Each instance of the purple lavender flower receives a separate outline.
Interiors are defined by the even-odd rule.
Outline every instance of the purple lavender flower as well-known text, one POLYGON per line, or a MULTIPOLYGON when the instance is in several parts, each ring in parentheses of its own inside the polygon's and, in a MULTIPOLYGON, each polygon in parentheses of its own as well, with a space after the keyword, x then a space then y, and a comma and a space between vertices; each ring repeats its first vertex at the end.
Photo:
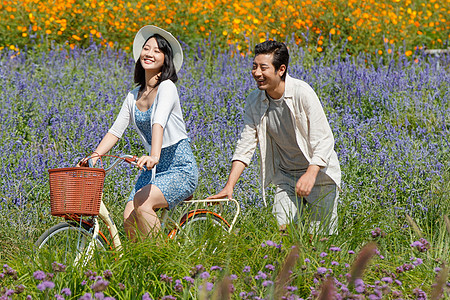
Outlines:
POLYGON ((329 250, 335 252, 343 251, 342 250, 342 249, 338 247, 332 246, 334 247, 330 247, 329 250))
POLYGON ((423 260, 420 258, 416 258, 416 260, 412 263, 416 266, 420 266, 419 265, 423 264, 423 260))
POLYGON ((148 293, 149 292, 145 293, 142 297, 142 300, 153 300, 148 293))
POLYGON ((327 268, 323 267, 319 267, 317 270, 317 273, 320 275, 325 274, 327 272, 327 268))
POLYGON ((416 288, 413 290, 413 294, 417 297, 414 299, 421 300, 426 300, 427 298, 427 296, 425 292, 418 288, 416 288))
POLYGON ((263 281, 262 285, 265 287, 267 287, 273 285, 273 281, 268 280, 264 280, 266 281, 263 281))
POLYGON ((182 292, 183 290, 183 286, 181 280, 177 279, 178 280, 175 280, 174 290, 177 292, 182 292))
POLYGON ((243 270, 244 273, 247 273, 251 271, 251 267, 249 266, 245 266, 243 270))
POLYGON ((86 293, 81 297, 80 296, 79 300, 91 300, 92 298, 92 294, 90 293, 86 293))
POLYGON ((198 276, 202 279, 206 279, 210 277, 210 274, 206 271, 204 272, 203 272, 198 276))
POLYGON ((396 279, 394 281, 397 285, 401 286, 402 284, 402 282, 400 280, 396 279))
MULTIPOLYGON (((161 281, 168 283, 172 283, 173 279, 173 278, 165 274, 161 274, 160 277, 161 281)), ((201 277, 201 274, 200 275, 201 277)))
POLYGON ((95 292, 100 292, 105 291, 109 284, 109 282, 105 280, 97 280, 92 286, 91 284, 91 289, 95 292))
POLYGON ((380 280, 389 284, 390 284, 394 281, 393 280, 391 277, 384 277, 380 280))
POLYGON ((426 239, 422 238, 419 239, 419 240, 412 243, 411 246, 412 247, 416 248, 419 252, 425 252, 430 248, 430 244, 429 243, 426 239))
POLYGON ((337 261, 333 261, 332 260, 331 265, 336 266, 340 265, 339 264, 337 261))
POLYGON ((207 281, 205 286, 201 285, 199 287, 200 290, 206 289, 206 291, 211 291, 213 288, 214 284, 209 282, 208 283, 207 281))
POLYGON ((105 279, 109 279, 108 280, 112 278, 113 275, 111 270, 106 270, 103 272, 103 277, 104 275, 105 279))
POLYGON ((263 279, 267 279, 267 274, 263 273, 265 272, 259 271, 258 270, 258 275, 255 276, 255 279, 258 280, 263 279))
POLYGON ((310 261, 310 259, 309 258, 305 258, 304 262, 307 263, 311 262, 310 261))
POLYGON ((62 264, 57 262, 53 262, 52 265, 52 267, 53 271, 58 273, 59 272, 65 272, 66 268, 66 266, 62 264))
POLYGON ((321 252, 319 256, 322 257, 326 257, 328 254, 324 252, 322 252, 322 254, 321 252))
POLYGON ((46 276, 45 272, 38 270, 39 271, 35 271, 33 274, 33 277, 37 280, 41 280, 41 281, 45 279, 46 277, 46 276))
POLYGON ((275 247, 277 244, 270 240, 267 240, 266 243, 266 245, 271 247, 275 247))
POLYGON ((72 294, 70 289, 68 288, 64 288, 61 290, 61 294, 68 296, 72 296, 70 295, 72 294))
POLYGON ((194 279, 192 277, 186 276, 184 277, 182 278, 191 284, 194 284, 194 279))
POLYGON ((41 282, 41 283, 37 285, 37 288, 41 291, 43 291, 47 289, 52 289, 56 286, 55 285, 53 282, 49 281, 45 281, 41 282))
POLYGON ((267 269, 271 271, 274 271, 275 270, 275 266, 272 265, 272 264, 268 264, 264 267, 267 269))
POLYGON ((20 294, 24 292, 25 288, 25 286, 21 284, 17 285, 15 287, 15 292, 16 294, 20 294))
POLYGON ((220 271, 223 269, 219 266, 212 266, 210 269, 210 271, 215 271, 216 270, 220 271))

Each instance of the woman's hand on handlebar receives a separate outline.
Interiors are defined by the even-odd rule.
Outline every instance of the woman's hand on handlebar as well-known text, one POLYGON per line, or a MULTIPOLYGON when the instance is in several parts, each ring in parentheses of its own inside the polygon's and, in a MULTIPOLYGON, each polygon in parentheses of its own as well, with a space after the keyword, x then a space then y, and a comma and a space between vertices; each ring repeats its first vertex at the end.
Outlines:
POLYGON ((89 167, 89 160, 91 160, 92 164, 92 166, 96 166, 95 165, 100 156, 95 152, 89 156, 82 159, 76 166, 77 167, 89 167))
POLYGON ((145 167, 149 170, 151 169, 159 163, 159 158, 156 156, 144 156, 146 155, 142 156, 137 160, 136 166, 140 168, 138 169, 142 169, 145 167))

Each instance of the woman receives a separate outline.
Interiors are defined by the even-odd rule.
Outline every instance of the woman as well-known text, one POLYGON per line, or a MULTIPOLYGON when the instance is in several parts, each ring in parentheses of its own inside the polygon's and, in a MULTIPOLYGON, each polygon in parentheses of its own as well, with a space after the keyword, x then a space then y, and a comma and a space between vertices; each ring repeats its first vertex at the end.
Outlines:
POLYGON ((133 53, 136 63, 135 67, 134 80, 137 85, 135 89, 129 92, 113 125, 95 150, 94 156, 106 154, 116 143, 122 135, 129 124, 133 124, 148 153, 137 160, 137 165, 142 171, 127 201, 124 213, 124 229, 131 240, 136 240, 137 233, 143 234, 143 239, 159 231, 160 227, 160 222, 156 214, 155 209, 168 207, 170 209, 193 194, 198 182, 198 171, 195 159, 191 149, 186 131, 177 90, 175 84, 178 78, 176 73, 180 70, 183 60, 183 53, 179 42, 168 32, 155 26, 147 25, 139 30, 134 40, 133 47, 133 53), (156 169, 154 177, 152 179, 152 169, 156 169))

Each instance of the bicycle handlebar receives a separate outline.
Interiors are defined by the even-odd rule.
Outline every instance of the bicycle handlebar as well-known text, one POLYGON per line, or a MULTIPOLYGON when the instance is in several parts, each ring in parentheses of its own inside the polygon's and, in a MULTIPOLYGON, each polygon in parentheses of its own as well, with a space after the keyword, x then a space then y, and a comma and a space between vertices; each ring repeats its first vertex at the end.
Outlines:
MULTIPOLYGON (((137 156, 129 155, 125 155, 127 154, 118 156, 112 155, 101 155, 97 156, 101 159, 101 157, 115 157, 116 159, 110 164, 108 168, 103 168, 105 169, 105 173, 107 174, 113 170, 121 161, 124 161, 133 165, 135 165, 137 161, 138 157, 137 156)), ((92 162, 92 158, 94 157, 90 157, 88 160, 89 167, 93 168, 94 166, 92 162)))

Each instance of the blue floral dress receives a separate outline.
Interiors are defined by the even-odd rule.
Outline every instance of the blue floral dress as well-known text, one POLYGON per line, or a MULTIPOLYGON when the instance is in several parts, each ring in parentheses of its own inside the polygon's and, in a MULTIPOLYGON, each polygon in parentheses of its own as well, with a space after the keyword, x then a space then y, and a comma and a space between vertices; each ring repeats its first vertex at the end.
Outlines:
MULTIPOLYGON (((147 170, 144 168, 129 196, 128 201, 132 201, 137 191, 149 184, 157 186, 162 192, 169 206, 170 210, 180 202, 192 195, 196 188, 198 183, 198 168, 190 144, 189 139, 183 139, 175 144, 161 149, 161 153, 159 162, 156 166, 156 171, 155 180, 152 182, 152 170, 147 170)), ((140 111, 136 105, 135 110, 135 121, 137 126, 144 135, 151 146, 151 117, 152 107, 145 112, 140 111)))

